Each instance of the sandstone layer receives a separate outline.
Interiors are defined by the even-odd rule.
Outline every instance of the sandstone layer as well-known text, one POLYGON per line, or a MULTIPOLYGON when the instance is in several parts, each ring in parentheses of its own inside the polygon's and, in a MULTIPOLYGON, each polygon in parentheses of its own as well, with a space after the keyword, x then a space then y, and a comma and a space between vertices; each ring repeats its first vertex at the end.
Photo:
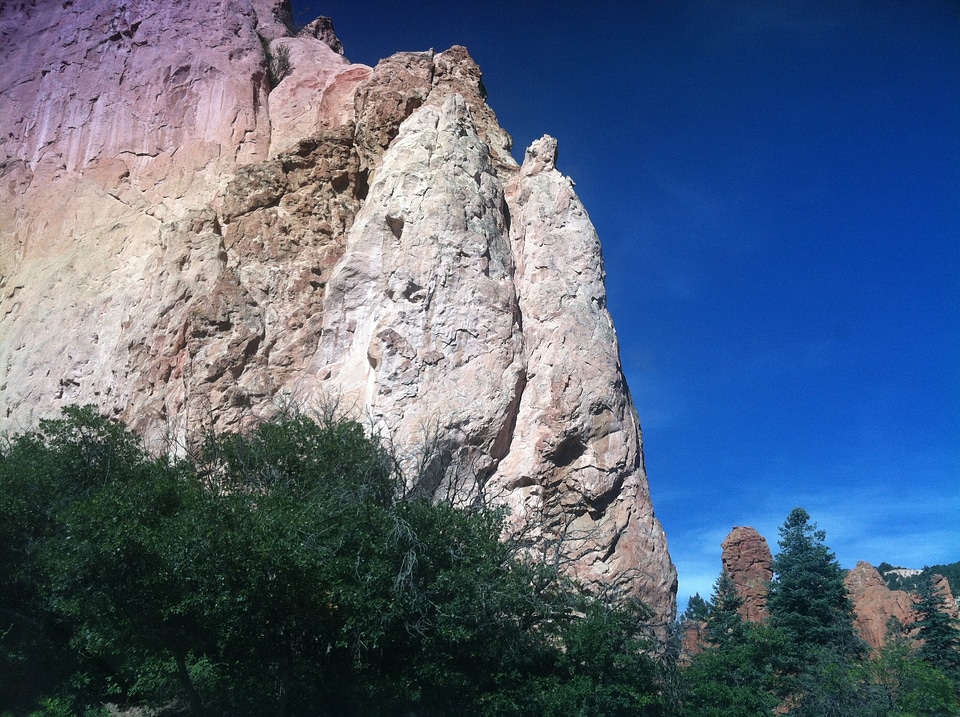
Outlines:
POLYGON ((745 620, 753 622, 763 622, 768 616, 766 605, 767 595, 773 575, 772 566, 772 555, 766 539, 753 528, 736 526, 722 543, 722 566, 732 580, 744 602, 739 611, 745 620))
POLYGON ((665 621, 673 616, 676 576, 649 495, 637 415, 620 367, 616 334, 608 312, 599 240, 570 182, 556 169, 557 143, 547 136, 532 145, 520 167, 511 155, 510 140, 487 103, 479 69, 464 48, 397 54, 373 68, 350 64, 326 20, 291 34, 288 7, 280 0, 197 0, 183 3, 23 0, 0 6, 0 58, 7 69, 0 91, 0 416, 5 431, 26 429, 70 403, 94 403, 129 422, 157 445, 182 446, 200 424, 236 431, 291 404, 309 410, 336 405, 394 442, 410 475, 427 490, 461 495, 478 490, 511 507, 513 523, 544 545, 559 545, 574 574, 597 590, 643 597, 665 621), (271 80, 270 59, 285 53, 293 66, 289 75, 271 80))
POLYGON ((845 577, 844 581, 854 605, 856 626, 862 638, 873 648, 881 647, 885 643, 890 619, 895 618, 903 625, 909 625, 913 620, 913 600, 908 592, 889 589, 877 569, 868 563, 861 560, 845 577))

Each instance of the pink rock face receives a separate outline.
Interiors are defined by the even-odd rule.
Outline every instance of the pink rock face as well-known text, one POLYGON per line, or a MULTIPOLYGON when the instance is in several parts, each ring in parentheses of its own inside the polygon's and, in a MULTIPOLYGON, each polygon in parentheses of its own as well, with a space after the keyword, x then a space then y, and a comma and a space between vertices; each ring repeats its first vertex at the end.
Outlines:
POLYGON ((394 55, 372 69, 345 61, 326 22, 294 37, 285 29, 282 0, 24 2, 0 5, 0 63, 12 71, 0 87, 0 419, 5 430, 22 430, 70 403, 94 403, 129 422, 158 447, 183 447, 203 424, 233 431, 275 413, 283 403, 314 410, 333 402, 393 441, 412 481, 456 497, 480 490, 512 508, 511 524, 561 551, 573 574, 599 591, 643 597, 665 622, 673 618, 677 577, 649 496, 637 416, 620 367, 616 334, 607 310, 600 242, 570 182, 556 170, 556 142, 547 136, 532 145, 521 168, 510 156, 510 139, 486 104, 480 71, 464 48, 394 55), (265 45, 273 56, 288 52, 293 71, 270 88, 265 45))
POLYGON ((722 565, 733 581, 744 602, 739 611, 745 620, 752 622, 763 622, 768 616, 766 606, 767 593, 773 574, 771 566, 772 558, 766 539, 751 527, 735 527, 722 543, 722 565))
POLYGON ((960 618, 960 611, 956 600, 951 590, 949 581, 941 575, 933 575, 934 588, 939 591, 943 597, 947 613, 956 619, 960 618))
MULTIPOLYGON (((166 227, 213 199, 230 173, 242 164, 266 159, 271 140, 265 55, 257 32, 276 32, 273 12, 280 2, 240 0, 233 2, 158 3, 151 0, 65 2, 39 1, 0 4, 0 59, 6 75, 0 93, 0 161, 3 195, 0 204, 0 388, 8 428, 24 429, 62 404, 89 400, 129 415, 143 398, 131 393, 141 367, 127 362, 139 333, 132 328, 139 318, 156 323, 155 307, 139 308, 156 299, 147 288, 170 249, 166 227)), ((204 245, 198 254, 216 256, 216 248, 204 245)))
POLYGON ((895 616, 903 625, 909 625, 913 619, 913 602, 908 592, 890 590, 877 570, 867 562, 859 561, 855 568, 847 573, 844 582, 854 604, 856 626, 862 638, 873 648, 883 647, 886 640, 888 621, 895 616))
POLYGON ((270 154, 274 156, 291 149, 302 139, 314 133, 321 124, 337 127, 354 120, 353 96, 358 85, 369 77, 371 71, 368 67, 351 65, 346 59, 331 49, 323 40, 306 35, 290 38, 279 38, 270 44, 272 54, 287 51, 293 68, 289 75, 283 78, 270 94, 271 139, 270 154))

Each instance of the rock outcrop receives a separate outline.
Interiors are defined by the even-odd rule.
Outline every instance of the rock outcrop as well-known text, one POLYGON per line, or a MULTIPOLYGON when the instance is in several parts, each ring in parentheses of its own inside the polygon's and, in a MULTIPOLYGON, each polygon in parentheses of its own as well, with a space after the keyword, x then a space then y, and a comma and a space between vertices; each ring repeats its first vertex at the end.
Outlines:
POLYGON ((722 543, 722 567, 730 576, 743 600, 743 604, 739 611, 745 620, 752 622, 762 622, 767 618, 766 603, 769 584, 773 576, 771 551, 765 538, 753 528, 736 526, 722 543))
POLYGON ((597 589, 644 597, 665 621, 673 616, 676 576, 648 491, 637 415, 620 368, 616 335, 606 305, 600 242, 571 184, 556 168, 557 143, 547 136, 532 145, 520 167, 510 154, 510 140, 486 102, 480 71, 464 48, 394 55, 372 68, 348 63, 328 21, 316 21, 294 37, 287 29, 288 9, 281 0, 219 0, 199 2, 21 0, 0 6, 0 57, 7 71, 0 87, 0 418, 5 431, 26 429, 70 403, 94 403, 129 422, 155 443, 182 445, 200 424, 236 431, 290 403, 309 409, 334 402, 393 440, 415 479, 433 491, 479 490, 511 507, 513 519, 550 544, 561 539, 575 575, 597 589), (293 70, 272 87, 268 55, 288 55, 293 70))
POLYGON ((948 614, 955 619, 960 619, 960 606, 958 606, 957 600, 953 595, 949 581, 943 575, 935 574, 933 577, 933 584, 935 589, 940 592, 943 597, 945 607, 948 614))
POLYGON ((856 626, 862 638, 873 648, 881 647, 885 643, 890 619, 895 618, 903 625, 909 625, 913 619, 913 601, 908 592, 889 589, 877 569, 868 563, 861 560, 845 577, 844 581, 854 605, 856 626))
MULTIPOLYGON (((853 603, 857 630, 867 644, 875 650, 886 643, 889 621, 895 617, 903 626, 909 626, 914 620, 913 608, 914 600, 907 591, 889 589, 879 571, 868 563, 861 560, 844 578, 844 583, 853 603)), ((754 528, 736 526, 722 543, 722 565, 732 579, 744 601, 740 611, 745 620, 752 622, 762 622, 769 617, 766 608, 767 590, 772 577, 772 556, 766 540, 754 528)), ((947 580, 936 574, 934 578, 936 588, 943 594, 950 613, 956 617, 957 607, 947 580)), ((690 635, 683 636, 691 654, 696 654, 695 639, 701 633, 697 626, 689 626, 690 635)))

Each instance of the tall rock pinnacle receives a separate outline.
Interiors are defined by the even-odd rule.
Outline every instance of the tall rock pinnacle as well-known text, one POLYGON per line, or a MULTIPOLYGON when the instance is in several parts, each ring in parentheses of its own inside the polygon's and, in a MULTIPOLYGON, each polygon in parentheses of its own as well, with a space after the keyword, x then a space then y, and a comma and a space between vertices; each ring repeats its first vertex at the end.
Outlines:
POLYGON ((763 622, 767 617, 766 602, 769 584, 773 577, 771 552, 767 540, 752 527, 735 526, 722 543, 722 565, 736 586, 743 603, 739 611, 744 619, 751 622, 763 622))
POLYGON ((480 71, 464 48, 396 54, 371 68, 347 62, 328 22, 313 23, 295 37, 286 28, 283 0, 152 2, 22 0, 0 6, 0 58, 8 71, 0 87, 0 420, 7 431, 23 430, 71 403, 93 403, 124 419, 153 442, 183 443, 200 424, 236 431, 292 402, 308 410, 332 402, 389 438, 427 490, 457 492, 469 485, 511 508, 511 519, 548 543, 562 538, 572 573, 598 590, 644 598, 665 621, 673 616, 677 577, 649 496, 638 417, 621 371, 616 333, 608 312, 599 239, 569 180, 556 169, 557 142, 548 136, 532 144, 521 167, 510 155, 510 140, 486 102, 480 71), (282 78, 271 72, 269 57, 287 55, 293 70, 282 78))

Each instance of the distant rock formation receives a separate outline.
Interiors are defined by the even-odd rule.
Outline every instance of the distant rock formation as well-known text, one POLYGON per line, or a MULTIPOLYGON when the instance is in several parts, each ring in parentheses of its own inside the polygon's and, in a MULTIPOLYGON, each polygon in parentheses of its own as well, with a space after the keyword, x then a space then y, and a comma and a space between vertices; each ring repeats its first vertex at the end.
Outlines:
MULTIPOLYGON (((843 579, 854 606, 856 626, 862 638, 872 649, 885 645, 890 618, 895 618, 906 627, 912 623, 914 601, 909 592, 889 589, 878 570, 866 562, 860 561, 843 579)), ((722 566, 730 576, 744 602, 739 612, 749 622, 761 622, 767 619, 766 602, 768 586, 773 576, 771 554, 766 540, 754 528, 736 526, 722 543, 722 566)), ((957 606, 946 579, 938 575, 934 577, 934 585, 943 594, 950 613, 957 617, 957 606)), ((685 643, 694 641, 703 630, 684 637, 685 643)))
POLYGON ((512 159, 509 137, 487 105, 480 71, 464 48, 393 55, 372 68, 348 63, 328 21, 317 21, 295 37, 288 31, 289 7, 281 0, 154 2, 20 0, 0 5, 0 269, 0 423, 7 432, 26 429, 70 403, 94 403, 131 424, 157 445, 183 444, 200 424, 235 431, 292 403, 309 409, 332 400, 391 439, 411 467, 424 442, 432 448, 418 473, 430 489, 458 491, 466 481, 504 504, 544 542, 563 538, 574 575, 599 590, 643 597, 666 622, 675 611, 676 574, 649 496, 637 415, 620 367, 616 334, 606 304, 600 242, 570 182, 556 169, 557 143, 547 136, 531 145, 521 167, 512 159), (272 87, 268 57, 288 56, 293 70, 272 87))
POLYGON ((767 619, 766 603, 769 584, 773 576, 771 551, 767 542, 753 527, 733 527, 731 532, 722 543, 722 566, 731 578, 743 600, 743 604, 739 611, 745 620, 752 622, 761 622, 767 619))
POLYGON ((903 625, 909 625, 913 619, 913 601, 909 593, 888 588, 878 570, 867 562, 861 561, 845 577, 844 581, 854 605, 856 626, 862 638, 873 648, 881 647, 885 643, 889 620, 894 617, 903 625))
POLYGON ((956 619, 960 619, 960 607, 952 592, 949 581, 943 575, 935 574, 933 577, 933 587, 940 592, 943 597, 947 613, 956 619))

